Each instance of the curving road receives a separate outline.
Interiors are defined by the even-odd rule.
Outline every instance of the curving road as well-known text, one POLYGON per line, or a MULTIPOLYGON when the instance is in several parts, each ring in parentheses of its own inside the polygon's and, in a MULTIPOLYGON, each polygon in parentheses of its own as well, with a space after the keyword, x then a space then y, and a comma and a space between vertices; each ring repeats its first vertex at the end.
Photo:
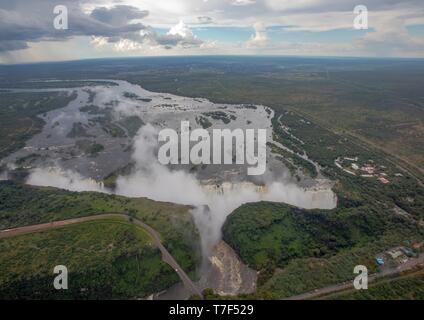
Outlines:
POLYGON ((110 213, 71 219, 41 224, 22 227, 12 229, 2 230, 0 232, 0 239, 12 237, 47 230, 90 221, 101 220, 107 218, 123 218, 129 222, 144 229, 151 237, 155 245, 161 252, 162 256, 162 260, 173 268, 180 278, 184 285, 192 294, 202 296, 201 292, 192 281, 162 243, 159 233, 148 225, 137 219, 131 218, 125 214, 120 214, 110 213))
MULTIPOLYGON (((415 258, 411 258, 406 262, 397 267, 384 270, 381 273, 369 275, 368 279, 369 283, 373 282, 381 278, 400 275, 404 272, 409 271, 415 268, 424 268, 424 253, 415 258)), ((341 291, 349 290, 354 288, 353 281, 346 282, 322 288, 295 296, 290 297, 284 300, 307 300, 317 298, 341 291)))

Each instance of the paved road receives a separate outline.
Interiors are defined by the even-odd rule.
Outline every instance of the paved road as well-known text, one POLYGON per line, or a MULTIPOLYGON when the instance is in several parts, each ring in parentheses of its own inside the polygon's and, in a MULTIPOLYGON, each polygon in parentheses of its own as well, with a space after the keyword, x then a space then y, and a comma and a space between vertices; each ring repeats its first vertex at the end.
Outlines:
MULTIPOLYGON (((374 281, 383 277, 399 275, 403 272, 408 271, 417 267, 424 267, 424 254, 422 254, 417 258, 411 258, 405 263, 395 268, 387 269, 380 273, 370 275, 368 279, 369 283, 374 281)), ((353 281, 349 281, 343 283, 322 288, 306 293, 291 297, 285 300, 305 300, 317 298, 323 296, 337 292, 346 290, 353 289, 353 281)))
POLYGON ((91 216, 53 222, 10 229, 0 231, 0 239, 12 237, 47 230, 90 221, 101 220, 107 218, 122 218, 144 229, 151 237, 155 245, 161 252, 163 261, 170 265, 178 275, 186 288, 192 293, 202 297, 202 293, 196 286, 180 266, 169 252, 164 246, 161 241, 160 235, 151 227, 139 220, 132 218, 124 214, 102 214, 94 216, 91 216))
POLYGON ((143 228, 150 234, 159 250, 161 251, 163 261, 170 265, 175 271, 179 276, 183 283, 186 288, 193 294, 200 295, 198 296, 203 297, 201 292, 192 281, 180 266, 169 252, 163 245, 161 241, 158 233, 152 228, 141 221, 133 218, 133 223, 143 228))

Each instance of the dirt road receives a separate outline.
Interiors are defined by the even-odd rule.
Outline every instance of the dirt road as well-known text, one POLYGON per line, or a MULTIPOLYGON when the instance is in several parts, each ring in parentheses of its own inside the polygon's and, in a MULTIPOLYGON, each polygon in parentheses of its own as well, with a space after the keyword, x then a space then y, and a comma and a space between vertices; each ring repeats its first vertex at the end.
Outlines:
MULTIPOLYGON (((368 278, 369 283, 381 278, 389 276, 394 276, 418 267, 424 267, 424 254, 422 254, 417 258, 411 258, 405 263, 395 268, 387 269, 380 273, 370 275, 368 278)), ((353 289, 353 281, 349 281, 343 283, 322 288, 306 293, 291 297, 284 300, 305 300, 317 298, 323 296, 345 290, 353 289)))
POLYGON ((107 218, 122 218, 144 229, 151 237, 155 245, 161 252, 163 261, 172 267, 178 275, 186 288, 192 293, 202 297, 202 294, 192 281, 161 242, 160 235, 151 227, 141 221, 124 214, 119 214, 112 213, 108 214, 102 214, 94 216, 90 216, 66 220, 58 221, 36 225, 27 226, 18 228, 3 230, 0 231, 0 239, 38 232, 47 230, 90 221, 101 220, 107 218))

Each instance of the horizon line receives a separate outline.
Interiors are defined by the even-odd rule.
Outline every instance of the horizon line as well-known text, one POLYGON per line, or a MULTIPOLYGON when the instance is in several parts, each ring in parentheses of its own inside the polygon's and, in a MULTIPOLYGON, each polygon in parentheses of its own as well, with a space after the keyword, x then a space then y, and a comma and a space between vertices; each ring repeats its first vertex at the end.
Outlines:
POLYGON ((159 59, 164 58, 178 58, 221 57, 245 57, 268 58, 283 58, 322 59, 350 59, 363 60, 367 59, 372 60, 424 60, 424 57, 390 57, 384 56, 380 57, 372 56, 333 56, 317 55, 311 56, 305 55, 263 54, 265 55, 257 54, 210 54, 206 55, 202 54, 194 54, 192 55, 162 55, 132 56, 110 57, 83 58, 79 59, 59 60, 52 60, 28 62, 10 63, 0 63, 1 67, 9 66, 32 65, 44 64, 65 63, 89 61, 111 60, 128 59, 144 59, 142 58, 150 59, 155 58, 159 59))

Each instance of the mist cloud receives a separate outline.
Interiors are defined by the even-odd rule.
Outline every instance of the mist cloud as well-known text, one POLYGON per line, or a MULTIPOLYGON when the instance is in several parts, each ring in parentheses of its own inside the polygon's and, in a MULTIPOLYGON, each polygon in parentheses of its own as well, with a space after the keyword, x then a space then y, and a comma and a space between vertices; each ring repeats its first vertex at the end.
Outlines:
POLYGON ((57 167, 51 168, 37 168, 32 171, 26 182, 27 184, 39 186, 50 186, 71 191, 81 192, 84 191, 107 192, 107 190, 102 187, 102 185, 93 180, 82 177, 80 174, 71 170, 63 170, 57 167))
MULTIPOLYGON (((315 190, 307 190, 289 181, 284 176, 264 175, 263 185, 259 186, 247 181, 227 181, 219 184, 215 183, 205 184, 197 179, 196 174, 180 169, 172 169, 161 164, 158 159, 158 152, 159 146, 158 135, 162 127, 156 127, 148 123, 140 128, 133 141, 132 161, 134 165, 131 173, 117 177, 115 193, 129 197, 145 197, 155 200, 195 206, 197 208, 192 211, 194 219, 201 235, 203 252, 208 255, 221 238, 221 229, 228 215, 244 203, 263 201, 282 202, 308 209, 317 208, 330 209, 336 206, 336 197, 329 187, 315 190)), ((96 181, 86 178, 71 170, 64 170, 57 165, 52 168, 38 168, 32 171, 27 181, 28 185, 51 186, 74 191, 94 191, 108 193, 112 192, 96 181)), ((137 103, 121 95, 125 92, 131 92, 141 96, 149 96, 150 93, 137 85, 121 82, 118 88, 101 86, 94 89, 96 94, 94 104, 100 107, 106 107, 110 101, 117 101, 113 109, 113 115, 118 118, 135 115, 140 116, 142 111, 137 108, 137 103)), ((226 170, 224 165, 220 170, 226 170)), ((75 121, 79 120, 77 115, 75 121)))
MULTIPOLYGON (((330 189, 317 190, 306 190, 294 184, 278 181, 270 181, 263 187, 259 187, 251 183, 225 183, 218 188, 214 185, 205 186, 200 183, 193 174, 180 170, 174 171, 158 162, 156 152, 158 148, 158 129, 149 124, 141 128, 135 139, 133 157, 136 165, 132 173, 127 176, 120 176, 117 180, 116 194, 132 197, 145 197, 156 200, 196 206, 192 213, 201 235, 203 253, 207 256, 219 241, 221 237, 221 229, 228 215, 237 208, 245 203, 263 201, 282 202, 308 209, 315 208, 329 209, 336 206, 336 197, 330 189)), ((81 176, 74 172, 55 169, 37 169, 33 171, 26 183, 34 185, 51 186, 76 191, 89 191, 108 192, 103 186, 81 176)))

